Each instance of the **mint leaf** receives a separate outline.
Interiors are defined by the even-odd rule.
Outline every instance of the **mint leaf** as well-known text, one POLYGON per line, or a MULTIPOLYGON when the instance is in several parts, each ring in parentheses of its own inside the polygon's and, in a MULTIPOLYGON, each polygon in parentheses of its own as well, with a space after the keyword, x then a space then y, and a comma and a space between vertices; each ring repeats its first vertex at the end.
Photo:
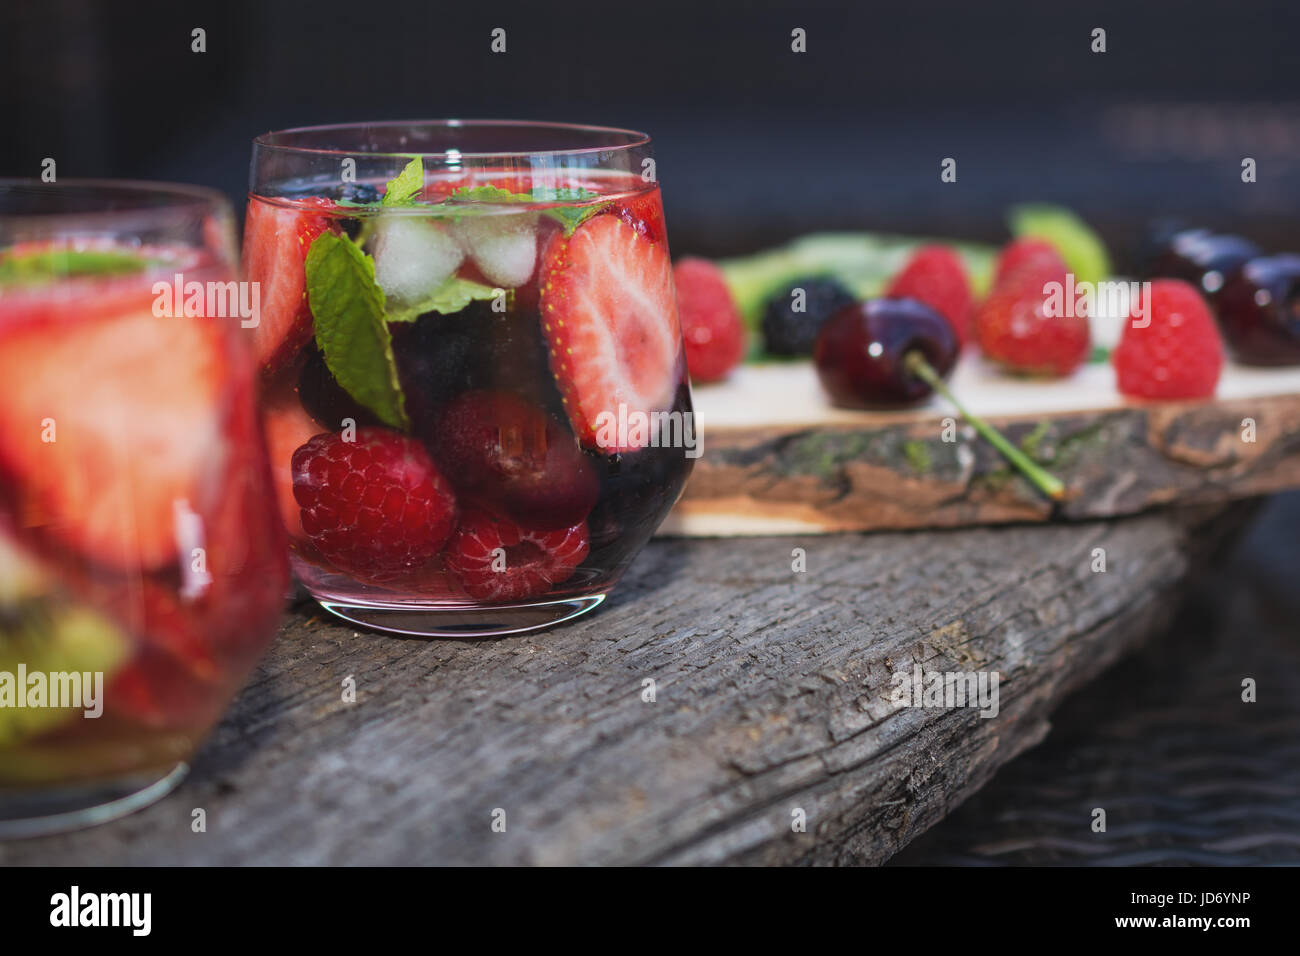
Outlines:
POLYGON ((0 255, 0 284, 7 285, 37 284, 58 279, 97 276, 128 275, 144 271, 159 262, 130 252, 111 250, 83 250, 54 248, 23 254, 0 255))
MULTIPOLYGON (((600 194, 582 187, 537 187, 530 193, 518 193, 492 185, 482 185, 474 187, 460 187, 449 196, 452 202, 473 201, 498 204, 526 202, 582 202, 597 198, 600 194)), ((609 206, 609 202, 586 205, 559 207, 541 210, 543 214, 557 221, 564 227, 565 235, 571 235, 580 224, 609 206)))
POLYGON ((451 314, 461 311, 473 301, 492 300, 501 289, 453 276, 442 283, 430 297, 412 306, 389 313, 388 320, 394 322, 409 322, 428 312, 437 312, 443 314, 451 314))
POLYGON ((374 277, 374 262, 350 238, 325 231, 313 242, 305 261, 308 299, 314 321, 315 337, 326 364, 340 387, 389 426, 405 430, 410 427, 385 315, 385 296, 374 277))
POLYGON ((559 222, 563 226, 566 237, 572 235, 576 228, 592 216, 606 209, 611 204, 607 202, 592 205, 580 206, 559 207, 543 210, 545 214, 559 222))
POLYGON ((564 202, 583 201, 597 198, 600 193, 581 187, 561 187, 539 186, 532 191, 532 198, 539 202, 564 202))
POLYGON ((451 193, 449 199, 454 202, 471 201, 476 202, 499 203, 525 202, 532 201, 532 196, 527 193, 518 193, 493 185, 482 185, 474 187, 459 187, 451 193))
POLYGON ((421 157, 417 156, 410 160, 399 175, 387 183, 381 202, 382 206, 410 205, 417 193, 421 192, 424 186, 424 177, 421 157))

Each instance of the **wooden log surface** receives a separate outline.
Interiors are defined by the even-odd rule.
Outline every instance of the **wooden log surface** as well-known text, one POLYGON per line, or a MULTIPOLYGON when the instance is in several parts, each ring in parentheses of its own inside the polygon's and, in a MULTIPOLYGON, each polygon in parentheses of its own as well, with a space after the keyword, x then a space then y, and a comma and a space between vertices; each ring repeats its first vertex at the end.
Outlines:
POLYGON ((743 368, 732 383, 695 389, 695 405, 704 447, 682 499, 663 527, 665 533, 707 536, 877 530, 1040 521, 1056 516, 1078 519, 1125 515, 1163 504, 1220 502, 1300 487, 1300 369, 1249 369, 1229 364, 1214 401, 1133 403, 1117 395, 1109 366, 1088 365, 1069 380, 1050 383, 1009 379, 975 357, 960 363, 952 384, 965 403, 1067 483, 1069 499, 1055 507, 938 398, 910 412, 852 412, 827 406, 808 363, 743 368))
POLYGON ((880 863, 945 815, 1009 760, 1044 737, 1055 705, 1167 620, 1177 590, 1206 540, 1238 517, 1172 509, 1118 521, 900 534, 652 542, 600 612, 554 631, 497 640, 425 641, 357 632, 307 603, 289 613, 281 634, 176 794, 135 815, 82 832, 0 844, 0 864, 727 863, 880 863), (919 662, 926 670, 999 671, 1000 713, 986 720, 970 709, 900 707, 891 700, 892 675, 919 662), (344 702, 340 688, 348 676, 356 681, 356 703, 344 702), (791 570, 794 547, 806 548, 806 572, 791 570), (194 808, 206 811, 206 833, 191 830, 194 808), (807 833, 791 830, 796 810, 806 813, 807 833), (506 832, 492 830, 495 810, 505 811, 506 832), (1097 548, 1105 549, 1106 572, 1095 571, 1097 548), (647 679, 655 682, 654 702, 643 699, 647 679))

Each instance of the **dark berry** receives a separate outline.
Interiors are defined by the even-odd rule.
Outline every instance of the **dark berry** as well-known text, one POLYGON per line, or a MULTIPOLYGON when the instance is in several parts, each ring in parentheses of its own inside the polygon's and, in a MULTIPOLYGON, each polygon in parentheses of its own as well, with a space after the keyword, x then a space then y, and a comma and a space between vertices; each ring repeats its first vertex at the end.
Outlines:
MULTIPOLYGON (((633 451, 608 455, 596 449, 587 452, 602 474, 600 497, 587 520, 593 551, 605 551, 610 563, 620 563, 634 556, 654 532, 679 496, 692 469, 694 459, 687 457, 683 447, 653 446, 633 451)), ((692 408, 689 388, 684 384, 678 388, 672 411, 686 415, 692 408)))
POLYGON ((380 202, 381 194, 375 186, 368 184, 351 182, 353 183, 345 183, 338 188, 336 196, 338 201, 358 204, 374 204, 380 202))
POLYGON ((322 355, 315 347, 308 349, 299 377, 298 392, 303 408, 326 429, 336 431, 344 427, 344 419, 350 418, 359 426, 379 424, 378 419, 349 395, 337 382, 328 368, 322 355))
POLYGON ((476 302, 454 315, 426 314, 413 323, 392 325, 394 351, 413 429, 417 434, 428 435, 436 425, 441 406, 459 393, 475 389, 497 389, 515 392, 555 414, 563 416, 562 401, 549 370, 546 346, 536 312, 527 310, 495 312, 489 302, 476 302))
POLYGON ((834 405, 853 408, 891 407, 914 404, 930 396, 932 388, 907 370, 904 360, 910 351, 919 351, 941 377, 949 373, 957 360, 960 345, 949 323, 931 308, 913 299, 874 299, 839 310, 825 323, 817 339, 814 356, 819 376, 834 405))
POLYGON ((1226 284, 1217 300, 1221 330, 1234 357, 1243 363, 1257 365, 1288 365, 1300 363, 1300 255, 1284 254, 1253 259, 1247 263, 1226 284))
POLYGON ((856 298, 838 281, 829 277, 807 277, 794 282, 769 299, 764 308, 762 327, 766 352, 779 356, 811 355, 819 331, 828 318, 841 309, 856 302, 856 298))
POLYGON ((1173 278, 1187 282, 1211 299, 1211 303, 1216 304, 1217 295, 1225 285, 1247 261, 1260 255, 1260 249, 1248 240, 1240 236, 1214 234, 1204 228, 1177 232, 1169 239, 1167 247, 1151 262, 1146 278, 1173 278))

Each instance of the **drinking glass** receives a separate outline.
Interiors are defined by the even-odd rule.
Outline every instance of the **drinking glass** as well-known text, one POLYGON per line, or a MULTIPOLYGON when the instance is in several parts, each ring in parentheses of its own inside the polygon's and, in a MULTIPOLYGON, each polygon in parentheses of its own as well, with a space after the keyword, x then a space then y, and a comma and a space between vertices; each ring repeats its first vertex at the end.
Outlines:
POLYGON ((272 132, 254 141, 243 253, 246 274, 260 285, 262 318, 250 335, 261 376, 271 462, 294 573, 321 605, 349 621, 401 633, 428 636, 479 636, 525 631, 567 620, 599 605, 677 499, 701 446, 694 424, 660 195, 648 136, 627 130, 532 122, 426 121, 325 126, 272 132))
POLYGON ((0 375, 7 397, 0 405, 0 836, 31 835, 107 820, 167 794, 272 637, 281 612, 288 573, 256 406, 255 373, 240 326, 255 319, 236 279, 233 217, 226 201, 208 190, 152 183, 0 180, 0 375))

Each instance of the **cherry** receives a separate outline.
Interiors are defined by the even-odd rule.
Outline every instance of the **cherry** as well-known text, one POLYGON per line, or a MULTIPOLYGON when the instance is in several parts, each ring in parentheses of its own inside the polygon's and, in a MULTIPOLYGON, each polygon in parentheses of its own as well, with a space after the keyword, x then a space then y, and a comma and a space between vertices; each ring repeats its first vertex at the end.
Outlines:
POLYGON ((1285 254, 1251 259, 1225 285, 1217 301, 1221 330, 1235 358, 1245 364, 1262 365, 1288 365, 1300 363, 1300 254, 1285 254))
POLYGON ((1065 497, 1064 483, 1038 465, 984 420, 968 411, 955 397, 942 380, 955 366, 960 346, 950 325, 935 311, 914 299, 873 299, 843 308, 828 319, 818 336, 813 354, 820 379, 835 405, 853 408, 888 408, 915 404, 937 391, 954 406, 969 423, 1045 494, 1056 500, 1065 497))
POLYGON ((919 351, 943 377, 955 366, 960 346, 950 324, 933 309, 916 300, 881 298, 846 306, 831 315, 820 330, 814 348, 814 359, 821 382, 835 405, 852 408, 883 408, 913 405, 931 396, 932 387, 906 370, 903 359, 910 352, 919 351))
POLYGON ((1260 255, 1260 250, 1255 244, 1240 236, 1213 233, 1205 229, 1189 229, 1173 233, 1160 253, 1155 257, 1147 271, 1147 278, 1175 278, 1188 282, 1201 291, 1215 304, 1217 295, 1246 262, 1260 255))

